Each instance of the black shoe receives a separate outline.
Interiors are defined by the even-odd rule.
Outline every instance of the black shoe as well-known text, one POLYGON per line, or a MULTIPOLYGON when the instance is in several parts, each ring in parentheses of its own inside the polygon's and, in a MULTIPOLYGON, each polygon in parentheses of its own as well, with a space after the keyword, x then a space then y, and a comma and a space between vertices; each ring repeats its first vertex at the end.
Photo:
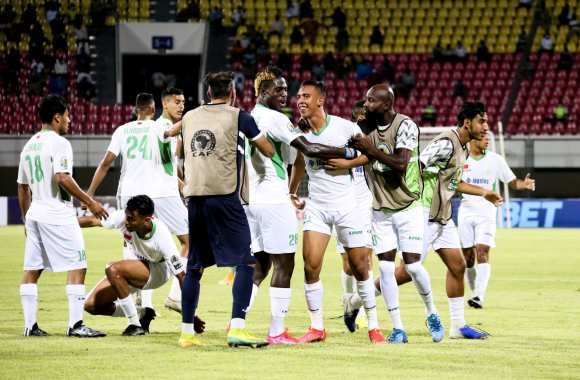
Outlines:
POLYGON ((130 324, 132 325, 127 326, 127 327, 122 334, 124 336, 138 336, 147 334, 143 327, 130 324))
POLYGON ((142 329, 147 333, 149 333, 149 327, 152 320, 156 318, 156 313, 154 309, 147 307, 145 308, 144 309, 144 313, 143 317, 139 319, 142 329))
POLYGON ((483 303, 480 299, 480 298, 476 296, 468 300, 468 305, 473 308, 478 309, 482 309, 483 307, 483 303))
POLYGON ((71 328, 69 328, 66 335, 69 336, 83 338, 88 338, 105 337, 106 333, 99 331, 93 329, 89 327, 84 325, 82 320, 80 320, 71 328))
POLYGON ((48 336, 49 334, 43 330, 39 328, 38 324, 36 322, 32 327, 31 329, 25 328, 24 332, 24 336, 38 336, 36 337, 48 336))

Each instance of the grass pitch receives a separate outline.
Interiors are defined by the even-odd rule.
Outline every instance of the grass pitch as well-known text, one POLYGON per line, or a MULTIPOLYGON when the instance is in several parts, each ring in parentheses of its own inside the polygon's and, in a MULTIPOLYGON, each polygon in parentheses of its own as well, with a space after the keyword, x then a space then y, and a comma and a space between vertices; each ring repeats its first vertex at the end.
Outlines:
MULTIPOLYGON (((68 308, 64 287, 66 274, 44 273, 39 283, 39 325, 53 336, 45 338, 22 338, 23 322, 18 288, 21 277, 24 236, 22 226, 0 228, 0 286, 5 290, 0 295, 0 379, 126 379, 141 378, 150 379, 209 378, 232 379, 291 378, 381 378, 406 376, 412 378, 580 378, 580 232, 576 230, 547 229, 498 230, 498 247, 492 251, 492 276, 484 310, 465 309, 467 322, 493 333, 488 341, 445 340, 438 344, 432 343, 425 326, 422 303, 411 284, 401 288, 401 309, 410 344, 375 346, 369 344, 365 328, 353 334, 346 331, 341 319, 332 319, 341 315, 340 260, 332 245, 327 252, 322 277, 325 289, 325 320, 328 337, 326 343, 291 347, 269 347, 257 350, 227 348, 225 341, 225 329, 231 309, 231 287, 217 284, 227 270, 212 268, 207 270, 202 281, 199 315, 206 321, 207 331, 201 337, 206 346, 185 351, 177 346, 180 323, 180 315, 163 308, 163 301, 169 289, 169 284, 154 293, 154 302, 160 315, 151 323, 151 335, 131 338, 119 336, 126 325, 126 319, 85 315, 85 321, 90 326, 105 331, 110 335, 102 339, 79 339, 64 337, 68 316, 68 308)), ((84 231, 88 258, 87 291, 103 276, 105 263, 121 258, 120 237, 116 231, 93 229, 84 231)), ((298 336, 305 332, 309 323, 304 297, 302 263, 299 250, 293 284, 294 292, 287 324, 291 333, 298 336)), ((436 301, 446 329, 449 324, 448 307, 444 289, 444 266, 432 252, 426 264, 432 278, 436 301)), ((269 323, 269 304, 268 289, 265 283, 248 318, 249 331, 265 336, 269 323)), ((382 300, 378 298, 379 316, 385 333, 392 329, 382 300)))

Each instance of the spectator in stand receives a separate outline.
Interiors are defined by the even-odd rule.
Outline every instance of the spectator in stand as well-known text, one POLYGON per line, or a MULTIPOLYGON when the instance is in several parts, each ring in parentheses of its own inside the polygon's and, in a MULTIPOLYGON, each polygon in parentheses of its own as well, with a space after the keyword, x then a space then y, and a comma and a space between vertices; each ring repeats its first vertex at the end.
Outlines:
POLYGON ((554 48, 554 42, 551 36, 546 32, 543 37, 541 41, 540 48, 539 52, 553 52, 554 48))
POLYGON ((278 57, 277 66, 283 70, 286 71, 290 71, 292 64, 292 60, 290 56, 287 51, 287 50, 284 49, 279 55, 278 57))
POLYGON ((234 71, 234 84, 238 95, 242 94, 243 92, 245 81, 245 77, 244 73, 240 71, 236 71, 235 73, 234 71))
POLYGON ((314 18, 314 13, 310 0, 303 0, 300 4, 299 13, 300 19, 310 18, 314 18))
POLYGON ((485 42, 485 40, 480 40, 479 46, 478 46, 476 54, 477 60, 479 62, 484 62, 489 63, 491 60, 491 54, 485 42))
POLYGON ((256 52, 257 48, 255 44, 256 43, 251 43, 249 47, 245 50, 245 52, 243 56, 243 62, 245 67, 251 67, 255 65, 257 61, 257 56, 256 52))
POLYGON ((340 60, 338 66, 336 73, 339 79, 346 79, 347 77, 352 71, 354 67, 353 60, 351 55, 346 55, 341 62, 340 60))
POLYGON ((519 3, 518 8, 522 8, 531 9, 533 0, 519 0, 519 3))
POLYGON ((96 86, 95 82, 90 74, 86 73, 80 73, 77 79, 77 89, 79 97, 89 100, 94 100, 96 93, 96 86))
POLYGON ((295 25, 290 36, 290 44, 293 45, 301 45, 303 40, 303 36, 302 33, 297 25, 295 25))
POLYGON ((432 60, 435 62, 442 62, 443 60, 443 48, 440 40, 439 39, 436 45, 432 50, 432 60))
POLYGON ((303 54, 302 54, 300 63, 301 65, 301 70, 304 71, 311 71, 313 66, 313 59, 311 55, 307 49, 303 54))
POLYGON ((373 72, 373 69, 370 63, 367 59, 364 59, 357 65, 356 70, 357 80, 363 80, 370 76, 373 72))
POLYGON ((573 58, 569 51, 567 46, 565 46, 563 51, 560 55, 560 57, 557 65, 557 69, 560 70, 569 70, 572 68, 573 64, 573 58))
POLYGON ((209 22, 211 27, 216 31, 219 32, 221 31, 223 27, 222 25, 224 16, 222 10, 216 6, 215 6, 210 13, 208 17, 209 22))
POLYGON ((288 6, 286 14, 288 19, 301 16, 300 15, 300 7, 297 1, 295 0, 293 0, 288 6))
POLYGON ((447 44, 445 48, 442 51, 442 61, 445 62, 450 62, 455 61, 456 56, 455 55, 455 50, 456 49, 452 48, 451 44, 447 44))
POLYGON ((332 26, 334 26, 340 29, 341 28, 345 28, 346 26, 346 16, 344 12, 342 11, 341 7, 336 7, 331 17, 332 19, 332 26))
POLYGON ((394 84, 396 76, 396 70, 395 68, 387 57, 386 56, 383 62, 382 69, 382 70, 384 78, 389 84, 394 84))
POLYGON ((240 61, 242 58, 245 51, 245 50, 242 46, 240 40, 236 40, 230 52, 231 56, 233 62, 240 61))
POLYGON ((284 24, 279 14, 277 14, 274 21, 271 23, 269 31, 269 35, 277 34, 280 38, 283 34, 285 29, 284 24))
POLYGON ((304 33, 304 37, 308 40, 310 44, 314 46, 316 44, 316 40, 317 38, 320 25, 320 23, 316 20, 312 18, 308 18, 302 22, 301 25, 302 29, 304 33))
POLYGON ((373 28, 372 34, 371 34, 369 42, 369 46, 375 45, 379 45, 382 48, 384 44, 384 34, 381 28, 377 25, 376 24, 373 28))
POLYGON ((431 102, 429 102, 423 109, 421 119, 423 123, 434 124, 435 124, 437 117, 437 111, 435 107, 433 106, 431 102))
POLYGON ((299 90, 301 84, 299 80, 296 78, 291 78, 288 83, 288 97, 291 98, 296 96, 299 90))
POLYGON ((455 81, 453 89, 453 98, 460 97, 464 99, 467 99, 469 93, 467 88, 463 81, 460 79, 456 81, 455 81))
POLYGON ((244 33, 240 40, 240 44, 242 48, 244 51, 249 47, 252 42, 252 40, 248 32, 244 33))
POLYGON ((54 1, 47 1, 45 5, 46 13, 46 19, 49 24, 56 19, 58 15, 58 11, 59 7, 58 2, 54 1))
POLYGON ((528 41, 527 34, 524 28, 523 27, 518 38, 516 46, 516 53, 520 53, 524 52, 527 46, 528 41))
POLYGON ((192 1, 194 2, 189 2, 189 4, 179 12, 176 18, 177 23, 178 22, 187 22, 191 20, 192 20, 196 21, 200 19, 200 12, 199 5, 197 1, 192 1))
POLYGON ((323 65, 320 61, 316 61, 312 67, 312 73, 316 81, 323 81, 326 73, 325 69, 323 65))
POLYGON ((26 8, 21 17, 21 22, 26 25, 31 25, 37 21, 36 7, 32 4, 28 4, 26 8))
POLYGON ((333 72, 337 69, 337 64, 335 56, 332 52, 328 52, 324 55, 323 59, 323 63, 324 67, 327 71, 331 71, 333 72))
POLYGON ((467 61, 467 52, 461 41, 458 41, 456 46, 455 49, 455 57, 457 61, 463 62, 467 61))
POLYGON ((65 76, 68 72, 68 65, 61 57, 57 57, 54 66, 53 70, 54 74, 59 75, 65 76))
POLYGON ((400 78, 397 88, 398 95, 405 97, 409 97, 411 92, 416 85, 416 81, 414 76, 410 69, 406 68, 400 78))
POLYGON ((568 119, 568 110, 566 106, 562 104, 557 104, 553 109, 553 122, 566 122, 568 119))
POLYGON ((348 47, 349 43, 349 35, 346 29, 347 28, 340 28, 337 33, 336 38, 336 48, 338 52, 342 52, 348 47))

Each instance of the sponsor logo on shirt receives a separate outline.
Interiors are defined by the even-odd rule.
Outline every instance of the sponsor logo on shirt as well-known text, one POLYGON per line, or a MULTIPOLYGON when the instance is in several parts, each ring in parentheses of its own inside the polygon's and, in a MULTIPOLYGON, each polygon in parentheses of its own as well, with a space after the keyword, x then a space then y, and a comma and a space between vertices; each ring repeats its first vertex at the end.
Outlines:
POLYGON ((477 185, 488 185, 492 182, 488 179, 484 178, 467 178, 466 181, 467 183, 477 185))
POLYGON ((68 159, 66 157, 62 157, 64 158, 61 158, 60 165, 61 169, 68 169, 68 159))
POLYGON ((200 130, 195 133, 192 139, 190 144, 193 157, 210 156, 215 150, 216 142, 216 138, 213 132, 206 130, 200 130))

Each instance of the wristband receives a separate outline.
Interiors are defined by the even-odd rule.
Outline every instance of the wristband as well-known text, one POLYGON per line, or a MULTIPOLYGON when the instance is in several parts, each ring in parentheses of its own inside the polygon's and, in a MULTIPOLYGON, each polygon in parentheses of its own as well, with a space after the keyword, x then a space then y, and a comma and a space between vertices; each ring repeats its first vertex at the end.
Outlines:
POLYGON ((344 158, 347 159, 352 159, 356 157, 356 150, 352 148, 347 148, 349 147, 345 148, 345 153, 344 158))

